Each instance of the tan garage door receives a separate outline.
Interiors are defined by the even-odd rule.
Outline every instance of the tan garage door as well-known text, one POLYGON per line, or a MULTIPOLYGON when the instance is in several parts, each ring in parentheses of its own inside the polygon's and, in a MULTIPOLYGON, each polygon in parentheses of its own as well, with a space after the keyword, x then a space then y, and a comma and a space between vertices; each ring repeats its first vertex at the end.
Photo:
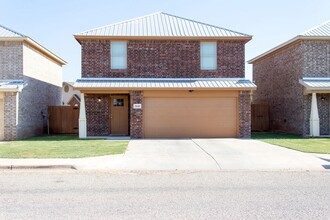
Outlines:
POLYGON ((202 137, 237 137, 237 101, 235 97, 200 97, 196 98, 144 98, 144 136, 147 138, 179 138, 202 137))

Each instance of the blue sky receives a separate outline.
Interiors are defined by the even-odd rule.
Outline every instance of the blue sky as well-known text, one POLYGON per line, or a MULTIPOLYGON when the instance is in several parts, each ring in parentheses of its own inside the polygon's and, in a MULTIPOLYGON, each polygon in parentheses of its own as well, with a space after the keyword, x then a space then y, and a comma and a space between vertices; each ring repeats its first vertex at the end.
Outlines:
MULTIPOLYGON (((246 46, 246 61, 264 52, 325 21, 330 19, 330 0, 270 0, 266 1, 258 0, 205 0, 201 1, 189 0, 121 0, 117 1, 109 0, 0 0, 0 24, 1 24, 30 37, 68 62, 63 71, 63 81, 73 81, 80 77, 81 71, 81 53, 79 43, 74 39, 73 34, 86 30, 136 17, 161 11, 182 17, 191 19, 253 35, 253 39, 246 46)), ((247 63, 246 68, 247 77, 251 76, 252 68, 247 63)))

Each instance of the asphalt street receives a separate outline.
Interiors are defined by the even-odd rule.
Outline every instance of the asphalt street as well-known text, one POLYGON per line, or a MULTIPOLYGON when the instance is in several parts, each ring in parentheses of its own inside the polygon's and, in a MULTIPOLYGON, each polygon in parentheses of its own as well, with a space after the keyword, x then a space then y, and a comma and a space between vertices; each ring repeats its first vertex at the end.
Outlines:
POLYGON ((20 170, 6 171, 2 170, 0 174, 0 219, 328 219, 330 215, 330 172, 281 172, 277 171, 269 172, 228 171, 206 172, 117 172, 50 170, 20 170))

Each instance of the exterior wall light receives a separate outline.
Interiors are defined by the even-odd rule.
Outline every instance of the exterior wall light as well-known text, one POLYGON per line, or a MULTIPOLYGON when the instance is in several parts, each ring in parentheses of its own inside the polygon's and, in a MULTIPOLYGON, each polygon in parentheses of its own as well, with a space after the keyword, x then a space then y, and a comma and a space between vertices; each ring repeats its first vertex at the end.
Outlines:
POLYGON ((97 101, 100 102, 102 101, 101 97, 97 97, 97 101))

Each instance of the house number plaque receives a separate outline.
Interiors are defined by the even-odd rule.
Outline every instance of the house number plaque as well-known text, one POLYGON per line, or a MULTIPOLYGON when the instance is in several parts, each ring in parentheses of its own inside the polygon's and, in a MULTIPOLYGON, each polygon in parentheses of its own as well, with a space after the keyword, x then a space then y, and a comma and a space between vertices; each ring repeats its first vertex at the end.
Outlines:
POLYGON ((133 109, 142 109, 142 104, 133 104, 133 109))

